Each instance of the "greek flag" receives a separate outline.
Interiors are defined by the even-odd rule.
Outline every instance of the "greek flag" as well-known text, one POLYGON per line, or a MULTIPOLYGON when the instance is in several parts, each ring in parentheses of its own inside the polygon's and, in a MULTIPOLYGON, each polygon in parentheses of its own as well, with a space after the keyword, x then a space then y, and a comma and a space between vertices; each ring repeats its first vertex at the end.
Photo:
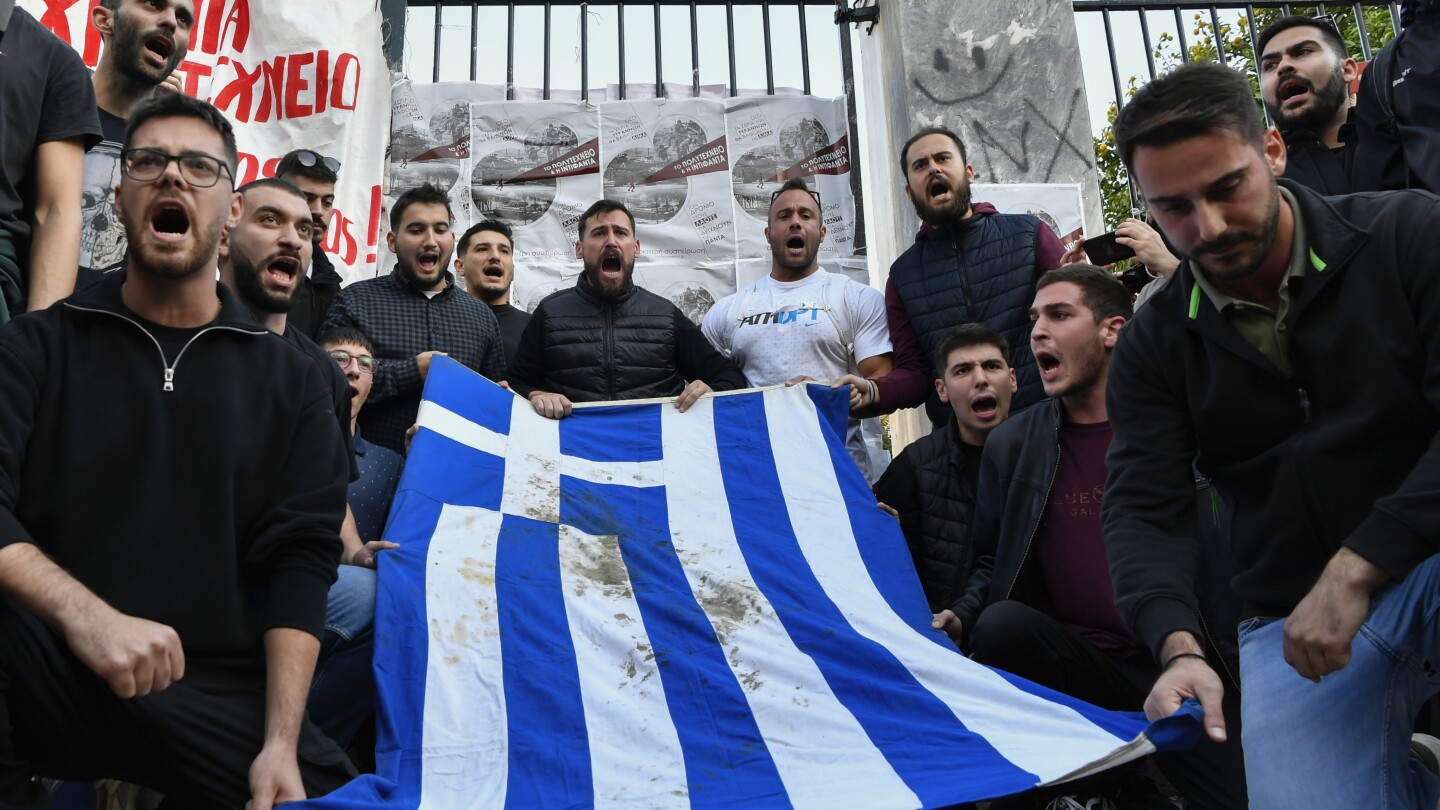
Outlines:
POLYGON ((526 401, 439 356, 430 369, 417 433, 385 537, 402 547, 382 554, 375 665, 380 701, 378 770, 311 806, 438 808, 701 807, 932 808, 1001 795, 1084 775, 1190 740, 1199 732, 1195 718, 1178 715, 1149 727, 1139 716, 1107 712, 970 661, 929 625, 931 618, 897 523, 880 510, 844 445, 848 396, 818 384, 707 396, 683 414, 669 400, 583 406, 561 422, 538 417, 526 401))

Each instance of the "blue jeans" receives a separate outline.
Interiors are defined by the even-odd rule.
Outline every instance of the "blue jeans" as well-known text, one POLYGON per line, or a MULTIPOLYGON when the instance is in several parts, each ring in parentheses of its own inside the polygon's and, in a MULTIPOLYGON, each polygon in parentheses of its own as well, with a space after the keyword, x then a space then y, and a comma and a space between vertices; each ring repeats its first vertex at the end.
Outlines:
POLYGON ((307 706, 310 719, 342 747, 348 746, 355 734, 375 709, 375 686, 372 664, 376 577, 375 570, 341 564, 338 578, 328 593, 325 629, 307 706))
POLYGON ((1409 757, 1409 742, 1415 719, 1424 702, 1440 691, 1440 615, 1440 558, 1437 554, 1415 569, 1404 581, 1375 591, 1369 615, 1353 641, 1350 664, 1316 683, 1303 679, 1283 658, 1283 619, 1257 618, 1240 624, 1243 743, 1251 804, 1255 809, 1331 807, 1381 810, 1435 808, 1440 787, 1434 775, 1409 757))

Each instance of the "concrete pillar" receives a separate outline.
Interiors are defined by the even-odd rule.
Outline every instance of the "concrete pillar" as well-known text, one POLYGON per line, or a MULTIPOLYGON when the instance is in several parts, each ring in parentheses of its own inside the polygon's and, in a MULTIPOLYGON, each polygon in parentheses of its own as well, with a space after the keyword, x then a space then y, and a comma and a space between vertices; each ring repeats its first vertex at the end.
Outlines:
MULTIPOLYGON (((1071 0, 873 0, 880 3, 880 19, 868 35, 860 24, 857 41, 865 114, 861 130, 867 157, 866 203, 869 252, 884 279, 891 262, 912 243, 919 222, 904 193, 898 151, 910 134, 926 125, 945 125, 961 134, 978 183, 1044 182, 1081 184, 1088 232, 1099 232, 1103 222, 1076 29, 1071 0)), ((897 451, 922 430, 920 416, 898 416, 891 421, 892 445, 897 451)))

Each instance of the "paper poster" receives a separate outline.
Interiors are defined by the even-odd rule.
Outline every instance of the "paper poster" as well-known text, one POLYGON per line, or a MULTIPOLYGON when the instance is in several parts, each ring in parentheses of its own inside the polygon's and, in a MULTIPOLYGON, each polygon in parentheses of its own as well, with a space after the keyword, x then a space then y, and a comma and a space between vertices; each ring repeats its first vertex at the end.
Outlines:
POLYGON ((1064 244, 1068 245, 1083 234, 1083 207, 1080 184, 987 184, 977 183, 972 185, 972 200, 990 202, 1001 213, 1034 215, 1052 229, 1064 244))
POLYGON ((472 106, 469 190, 473 213, 472 222, 495 218, 513 227, 516 262, 522 264, 575 262, 574 251, 579 216, 601 196, 599 110, 582 102, 511 102, 483 102, 472 106))
POLYGON ((738 255, 743 258, 770 256, 770 250, 764 236, 772 194, 787 180, 800 176, 821 198, 822 218, 827 232, 819 248, 822 260, 854 255, 855 209, 850 182, 850 156, 845 96, 827 100, 809 96, 759 96, 727 99, 726 123, 733 157, 731 175, 737 223, 738 255))

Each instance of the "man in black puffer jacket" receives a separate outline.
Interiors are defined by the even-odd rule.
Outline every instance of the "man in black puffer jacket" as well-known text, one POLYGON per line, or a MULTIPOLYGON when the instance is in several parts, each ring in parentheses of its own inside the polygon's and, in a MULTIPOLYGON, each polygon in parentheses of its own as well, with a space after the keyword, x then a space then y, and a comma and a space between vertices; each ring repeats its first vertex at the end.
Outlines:
POLYGON ((580 216, 576 254, 585 266, 575 287, 552 294, 537 307, 523 334, 508 381, 516 392, 527 397, 540 415, 558 419, 569 415, 573 402, 607 401, 677 396, 676 405, 682 412, 706 393, 744 388, 747 382, 739 369, 707 342, 700 330, 671 301, 633 285, 633 266, 640 246, 633 216, 621 203, 601 199, 580 216))
POLYGON ((1015 372, 1008 362, 1009 346, 1003 335, 981 324, 966 324, 952 328, 941 340, 934 362, 941 375, 935 384, 939 398, 952 409, 951 422, 906 446, 875 485, 877 498, 896 512, 934 618, 934 628, 946 630, 959 644, 961 627, 954 610, 969 579, 974 559, 970 534, 982 449, 989 432, 1006 420, 1017 385, 1015 372))

